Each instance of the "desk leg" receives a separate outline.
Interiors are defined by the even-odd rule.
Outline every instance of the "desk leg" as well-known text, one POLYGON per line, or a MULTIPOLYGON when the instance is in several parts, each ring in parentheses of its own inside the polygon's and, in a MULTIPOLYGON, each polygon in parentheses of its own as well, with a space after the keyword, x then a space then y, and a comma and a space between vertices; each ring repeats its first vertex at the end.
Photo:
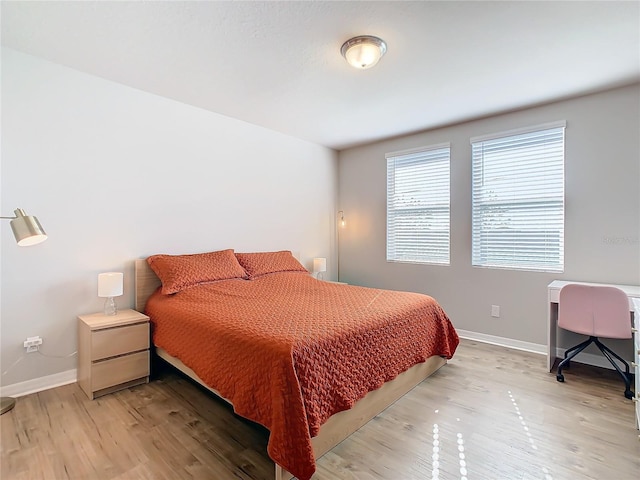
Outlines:
POLYGON ((549 301, 548 322, 547 321, 548 334, 548 340, 547 344, 548 348, 547 355, 547 367, 549 371, 551 371, 556 360, 557 344, 557 331, 558 309, 558 304, 549 301))

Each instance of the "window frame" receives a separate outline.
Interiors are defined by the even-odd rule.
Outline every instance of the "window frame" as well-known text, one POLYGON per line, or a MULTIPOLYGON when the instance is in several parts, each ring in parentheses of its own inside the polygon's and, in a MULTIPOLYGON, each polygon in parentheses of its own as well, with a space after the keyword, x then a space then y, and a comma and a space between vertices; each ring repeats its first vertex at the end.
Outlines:
MULTIPOLYGON (((405 263, 423 265, 442 265, 447 266, 451 264, 451 143, 449 142, 387 153, 385 157, 387 164, 387 175, 386 252, 386 261, 393 263, 405 263), (429 162, 446 162, 446 181, 439 182, 433 187, 442 189, 446 184, 446 204, 434 202, 417 207, 398 207, 393 205, 397 202, 396 188, 397 184, 398 161, 407 163, 416 162, 425 168, 425 164, 429 162), (437 243, 436 248, 440 248, 440 254, 430 256, 426 253, 418 254, 425 259, 411 258, 407 249, 398 248, 399 236, 397 232, 403 213, 409 215, 418 213, 426 216, 431 215, 446 228, 446 241, 437 243), (421 159, 417 157, 423 155, 427 158, 421 159), (442 218, 446 217, 446 222, 442 223, 442 218), (446 153, 437 153, 442 150, 446 150, 446 153), (430 154, 434 158, 429 158, 430 154)), ((422 241, 416 244, 416 249, 420 249, 426 238, 438 241, 438 234, 431 237, 422 237, 422 241)), ((415 230, 416 241, 420 239, 419 231, 415 230)), ((443 166, 434 165, 436 169, 443 166)), ((426 201, 425 194, 421 200, 426 201)), ((405 188, 409 185, 405 184, 405 188)))
POLYGON ((472 154, 471 178, 472 218, 471 258, 473 267, 529 271, 562 273, 564 269, 566 126, 565 120, 471 138, 472 154), (502 187, 503 191, 496 194, 498 198, 504 197, 506 191, 512 190, 512 201, 500 200, 491 202, 480 197, 488 195, 485 187, 486 170, 492 171, 495 178, 501 175, 512 180, 511 187, 502 187), (491 208, 502 213, 510 212, 513 217, 505 223, 487 228, 486 223, 487 213, 491 208), (535 167, 540 169, 536 177, 531 177, 530 172, 518 177, 517 171, 531 169, 535 167), (514 185, 521 185, 528 184, 527 189, 516 193, 514 185), (507 231, 510 225, 517 227, 519 223, 524 226, 521 236, 514 227, 507 231), (479 149, 492 149, 493 160, 479 149), (508 163, 520 166, 509 171, 504 170, 508 163), (553 146, 547 154, 542 151, 549 145, 553 146), (544 222, 539 221, 546 216, 548 220, 544 222), (513 150, 520 150, 515 156, 513 150), (523 220, 534 223, 525 224, 523 220), (528 251, 523 245, 529 245, 528 251))

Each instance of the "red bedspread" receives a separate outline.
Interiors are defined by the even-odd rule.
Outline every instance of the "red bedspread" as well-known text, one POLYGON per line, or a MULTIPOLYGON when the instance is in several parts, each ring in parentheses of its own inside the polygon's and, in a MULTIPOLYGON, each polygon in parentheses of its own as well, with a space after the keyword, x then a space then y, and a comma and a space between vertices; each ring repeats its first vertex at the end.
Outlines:
POLYGON ((154 343, 193 369, 201 379, 233 403, 236 413, 261 424, 270 430, 268 453, 272 459, 302 480, 310 479, 316 468, 310 440, 331 415, 351 407, 355 402, 400 373, 434 355, 451 358, 458 344, 458 337, 446 314, 433 298, 421 294, 390 291, 323 282, 299 272, 285 272, 266 275, 253 280, 234 279, 196 286, 172 295, 153 294, 145 309, 154 324, 154 343))

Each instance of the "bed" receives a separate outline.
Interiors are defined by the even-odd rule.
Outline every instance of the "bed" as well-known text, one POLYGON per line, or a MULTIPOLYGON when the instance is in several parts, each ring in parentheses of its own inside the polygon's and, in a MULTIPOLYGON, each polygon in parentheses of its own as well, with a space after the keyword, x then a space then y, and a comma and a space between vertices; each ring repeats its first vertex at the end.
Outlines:
POLYGON ((276 463, 275 480, 292 478, 309 479, 315 470, 315 461, 446 363, 457 347, 458 337, 448 318, 436 301, 426 295, 366 288, 315 280, 287 251, 240 254, 229 250, 205 254, 182 256, 156 255, 147 260, 136 260, 136 309, 148 313, 153 324, 153 342, 158 356, 233 405, 236 413, 269 428, 268 454, 276 463))

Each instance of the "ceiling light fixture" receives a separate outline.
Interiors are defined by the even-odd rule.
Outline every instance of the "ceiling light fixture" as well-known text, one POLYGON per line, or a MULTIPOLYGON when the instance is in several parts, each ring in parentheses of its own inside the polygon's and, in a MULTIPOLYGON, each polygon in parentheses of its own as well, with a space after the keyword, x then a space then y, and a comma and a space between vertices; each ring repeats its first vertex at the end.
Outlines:
POLYGON ((376 65, 382 56, 386 53, 387 47, 385 42, 380 38, 373 36, 366 35, 352 38, 346 41, 341 48, 341 53, 348 63, 354 67, 360 69, 367 69, 376 65))

